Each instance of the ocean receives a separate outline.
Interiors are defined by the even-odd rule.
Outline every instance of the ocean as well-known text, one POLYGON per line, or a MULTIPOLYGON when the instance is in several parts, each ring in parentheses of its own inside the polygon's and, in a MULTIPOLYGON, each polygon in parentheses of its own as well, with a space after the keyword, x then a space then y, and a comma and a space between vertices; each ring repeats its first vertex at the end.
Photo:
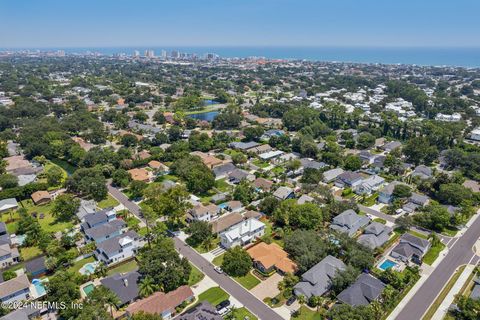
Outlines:
POLYGON ((165 50, 169 53, 173 50, 188 53, 195 53, 200 56, 206 53, 215 53, 222 57, 232 58, 261 57, 272 59, 286 59, 322 61, 393 64, 404 64, 428 66, 447 66, 480 67, 480 48, 466 48, 414 47, 410 48, 406 47, 257 47, 166 47, 124 47, 84 48, 41 48, 41 50, 64 50, 69 53, 84 53, 88 51, 93 51, 108 55, 123 53, 130 55, 137 49, 142 55, 146 49, 154 50, 156 56, 160 55, 161 50, 165 50))

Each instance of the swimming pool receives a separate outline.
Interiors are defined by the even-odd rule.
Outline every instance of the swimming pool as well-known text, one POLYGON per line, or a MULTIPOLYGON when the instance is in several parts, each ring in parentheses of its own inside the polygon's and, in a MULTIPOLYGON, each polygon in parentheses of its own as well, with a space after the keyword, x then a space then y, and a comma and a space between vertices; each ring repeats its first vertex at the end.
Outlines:
POLYGON ((397 266, 397 263, 391 260, 387 259, 379 266, 380 269, 385 271, 386 270, 394 267, 397 266))
POLYGON ((228 203, 226 202, 224 203, 222 203, 217 206, 221 209, 226 209, 228 207, 228 203))
POLYGON ((79 270, 80 273, 84 275, 90 275, 94 273, 96 268, 98 264, 98 263, 96 260, 95 262, 87 263, 79 270))
POLYGON ((36 294, 37 292, 37 297, 40 297, 46 294, 46 289, 44 283, 49 281, 47 279, 43 280, 38 279, 34 279, 33 278, 32 283, 35 288, 36 294))
POLYGON ((83 289, 82 289, 86 296, 87 294, 87 296, 94 290, 95 286, 91 283, 83 287, 83 289))

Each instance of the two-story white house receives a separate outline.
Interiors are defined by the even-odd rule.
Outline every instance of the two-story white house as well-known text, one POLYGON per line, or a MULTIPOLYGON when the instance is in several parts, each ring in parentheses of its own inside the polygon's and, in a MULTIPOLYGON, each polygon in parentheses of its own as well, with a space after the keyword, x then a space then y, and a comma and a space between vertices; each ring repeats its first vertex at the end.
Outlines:
POLYGON ((97 247, 95 251, 95 255, 98 260, 104 262, 107 266, 118 263, 125 260, 132 258, 136 252, 141 246, 140 242, 140 238, 136 232, 132 231, 128 231, 122 234, 108 239, 97 244, 97 247))
POLYGON ((265 224, 258 220, 254 218, 250 218, 232 226, 228 229, 224 231, 220 234, 221 245, 225 248, 229 248, 240 245, 244 245, 250 242, 256 238, 263 236, 265 232, 265 224))

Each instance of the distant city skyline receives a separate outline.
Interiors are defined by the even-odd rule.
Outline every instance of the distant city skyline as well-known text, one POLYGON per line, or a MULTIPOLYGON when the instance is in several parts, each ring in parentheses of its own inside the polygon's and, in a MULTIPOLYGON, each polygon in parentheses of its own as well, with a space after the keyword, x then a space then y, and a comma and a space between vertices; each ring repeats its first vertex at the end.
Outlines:
POLYGON ((96 47, 199 46, 262 46, 266 47, 283 46, 391 47, 480 47, 480 23, 477 16, 480 11, 480 1, 470 0, 447 1, 429 0, 404 0, 400 1, 368 0, 363 1, 353 0, 320 1, 312 0, 212 0, 198 1, 188 0, 171 2, 148 0, 129 1, 125 0, 81 0, 64 1, 58 0, 5 0, 0 2, 2 17, 0 21, 0 48, 96 47))

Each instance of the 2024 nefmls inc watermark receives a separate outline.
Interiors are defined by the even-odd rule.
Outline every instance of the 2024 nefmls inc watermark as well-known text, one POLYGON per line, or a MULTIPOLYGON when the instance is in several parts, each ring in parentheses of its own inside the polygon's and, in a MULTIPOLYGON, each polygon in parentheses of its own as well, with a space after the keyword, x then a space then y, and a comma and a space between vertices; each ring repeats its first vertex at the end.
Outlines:
POLYGON ((15 310, 28 307, 36 309, 62 310, 67 308, 78 309, 83 309, 83 304, 74 302, 69 303, 65 302, 38 301, 14 301, 10 302, 1 302, 1 307, 6 309, 15 310))

